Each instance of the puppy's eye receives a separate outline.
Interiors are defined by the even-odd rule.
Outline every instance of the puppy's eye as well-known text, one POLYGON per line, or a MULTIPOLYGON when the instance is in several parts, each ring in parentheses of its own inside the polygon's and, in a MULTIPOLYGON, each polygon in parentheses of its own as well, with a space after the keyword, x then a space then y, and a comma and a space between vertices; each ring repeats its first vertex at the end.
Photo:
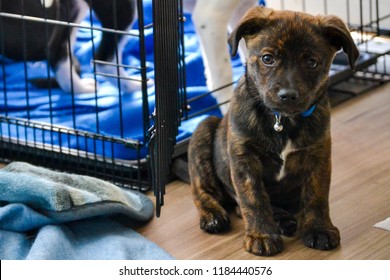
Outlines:
POLYGON ((261 57, 262 62, 266 65, 272 65, 276 62, 275 61, 273 56, 269 54, 266 54, 261 57))
POLYGON ((311 58, 312 59, 308 59, 306 62, 308 67, 312 69, 315 69, 317 67, 318 63, 316 60, 311 58))

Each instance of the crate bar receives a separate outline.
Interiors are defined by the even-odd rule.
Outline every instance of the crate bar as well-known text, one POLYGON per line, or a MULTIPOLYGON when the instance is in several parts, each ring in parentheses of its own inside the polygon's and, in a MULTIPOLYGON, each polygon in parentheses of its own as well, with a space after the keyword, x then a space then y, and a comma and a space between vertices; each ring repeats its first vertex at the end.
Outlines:
POLYGON ((180 97, 181 113, 181 117, 187 119, 188 119, 188 111, 189 107, 188 106, 187 98, 186 83, 187 85, 186 78, 185 46, 184 37, 184 23, 186 20, 185 16, 184 18, 184 13, 183 0, 179 0, 179 11, 180 21, 181 23, 179 27, 180 45, 180 63, 179 67, 180 77, 180 83, 179 88, 180 86, 180 97))
POLYGON ((179 20, 178 1, 153 0, 153 11, 155 70, 155 96, 156 100, 154 132, 154 139, 150 142, 153 174, 152 183, 156 200, 156 215, 160 216, 161 207, 164 203, 163 197, 165 193, 165 186, 168 180, 169 169, 179 123, 180 114, 179 105, 179 20))
POLYGON ((147 179, 141 179, 146 175, 146 161, 139 158, 140 156, 139 152, 142 145, 139 141, 106 136, 79 130, 74 130, 65 127, 23 119, 0 116, 0 160, 7 162, 11 160, 21 160, 40 165, 45 165, 58 170, 64 170, 81 174, 96 176, 113 182, 124 187, 145 191, 148 189, 149 183, 147 179), (104 144, 122 144, 138 151, 138 160, 123 160, 112 157, 108 158, 103 155, 97 155, 95 150, 90 152, 67 147, 60 142, 58 145, 53 145, 35 141, 30 141, 26 138, 21 138, 20 136, 12 137, 10 133, 3 130, 3 124, 8 124, 16 128, 16 131, 30 129, 35 130, 40 133, 56 133, 61 140, 61 136, 68 137, 82 137, 87 141, 93 141, 95 146, 98 141, 104 144))
POLYGON ((22 15, 18 14, 14 14, 5 12, 0 12, 0 17, 4 17, 17 19, 31 21, 44 23, 64 26, 71 27, 86 29, 94 30, 104 32, 112 33, 122 35, 126 35, 130 36, 139 37, 139 35, 128 31, 118 30, 107 28, 86 26, 86 25, 63 21, 47 19, 31 16, 22 15))
POLYGON ((149 109, 148 90, 147 81, 148 83, 147 71, 146 60, 145 37, 145 28, 143 3, 142 0, 137 0, 137 12, 138 16, 139 36, 139 43, 140 67, 141 80, 142 100, 143 108, 142 106, 143 114, 143 121, 144 127, 143 125, 144 137, 146 143, 148 140, 148 131, 150 127, 150 122, 149 118, 150 114, 149 109))

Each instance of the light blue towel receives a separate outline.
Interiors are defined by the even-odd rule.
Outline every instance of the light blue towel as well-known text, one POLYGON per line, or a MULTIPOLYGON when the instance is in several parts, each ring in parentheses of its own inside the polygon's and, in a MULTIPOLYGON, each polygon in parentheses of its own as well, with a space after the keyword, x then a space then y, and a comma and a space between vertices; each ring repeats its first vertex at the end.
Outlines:
POLYGON ((62 173, 20 162, 14 162, 0 170, 0 246, 0 259, 90 259, 94 260, 105 259, 173 259, 168 253, 130 228, 123 225, 111 218, 115 214, 125 215, 129 220, 140 221, 148 221, 153 215, 153 205, 150 199, 141 193, 129 190, 125 190, 114 185, 92 177, 62 173))

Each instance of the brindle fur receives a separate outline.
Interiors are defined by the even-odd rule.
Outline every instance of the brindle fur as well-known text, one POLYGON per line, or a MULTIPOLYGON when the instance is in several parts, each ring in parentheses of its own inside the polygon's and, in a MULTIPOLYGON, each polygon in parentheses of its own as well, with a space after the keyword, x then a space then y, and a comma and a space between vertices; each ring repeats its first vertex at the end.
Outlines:
POLYGON ((229 42, 234 56, 241 38, 245 39, 248 50, 248 56, 245 74, 241 77, 231 101, 229 113, 223 118, 209 117, 200 124, 192 136, 189 147, 189 166, 192 190, 195 203, 200 213, 200 227, 207 232, 216 233, 229 229, 229 216, 226 208, 233 200, 237 203, 245 225, 244 249, 256 255, 272 256, 284 249, 281 234, 289 236, 294 235, 297 228, 305 246, 326 251, 338 247, 340 243, 339 230, 331 223, 328 200, 331 174, 330 106, 326 92, 329 69, 336 51, 343 47, 352 68, 358 56, 358 51, 345 25, 339 18, 332 16, 316 16, 290 11, 276 11, 263 7, 256 7, 249 10, 232 33, 229 42), (273 128, 275 117, 273 111, 279 111, 282 115, 283 130, 277 133, 273 128), (299 94, 296 98, 284 100, 277 95, 284 89, 293 89, 299 94), (272 54, 275 61, 273 65, 267 65, 261 61, 264 54, 272 54), (281 155, 288 142, 294 146, 294 150, 283 159, 281 155), (314 103, 317 107, 311 116, 305 117, 300 114, 310 108, 314 103), (276 180, 283 167, 284 176, 276 180), (316 67, 310 68, 313 64, 313 58, 317 63, 316 67))

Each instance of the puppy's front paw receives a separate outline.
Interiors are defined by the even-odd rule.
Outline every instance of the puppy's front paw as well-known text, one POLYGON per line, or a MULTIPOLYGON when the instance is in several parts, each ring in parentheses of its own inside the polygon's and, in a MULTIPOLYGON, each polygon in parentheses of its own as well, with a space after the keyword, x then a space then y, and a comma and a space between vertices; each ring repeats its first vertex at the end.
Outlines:
POLYGON ((200 225, 201 229, 207 232, 212 233, 219 233, 224 231, 228 229, 230 225, 230 220, 228 214, 224 211, 220 211, 216 209, 211 210, 213 211, 204 212, 201 214, 200 221, 200 225))
POLYGON ((283 251, 283 242, 279 234, 259 234, 257 235, 247 234, 244 241, 244 246, 245 250, 256 255, 265 256, 272 256, 277 254, 283 251))
POLYGON ((302 237, 304 244, 308 247, 320 250, 329 250, 334 249, 340 245, 340 237, 339 230, 335 227, 331 227, 333 228, 315 228, 304 232, 302 237))
POLYGON ((92 78, 83 78, 78 81, 79 82, 74 82, 73 85, 73 89, 74 93, 78 94, 79 93, 94 93, 96 90, 96 83, 94 79, 92 78))

